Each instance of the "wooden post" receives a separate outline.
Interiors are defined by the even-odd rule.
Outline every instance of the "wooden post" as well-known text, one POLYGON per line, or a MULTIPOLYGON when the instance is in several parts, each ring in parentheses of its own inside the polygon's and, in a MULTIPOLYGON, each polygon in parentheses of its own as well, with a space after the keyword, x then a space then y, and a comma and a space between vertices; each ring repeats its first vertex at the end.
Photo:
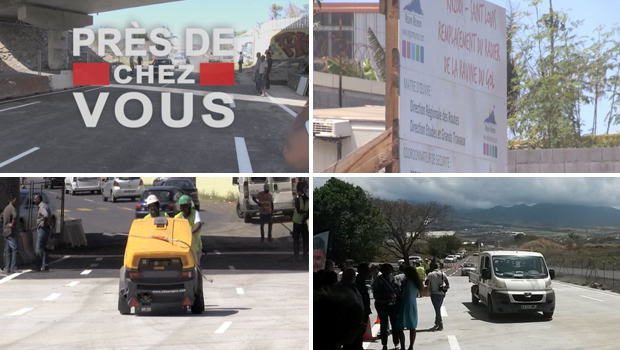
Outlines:
POLYGON ((339 107, 342 108, 342 15, 339 20, 339 107))
MULTIPOLYGON (((381 11, 385 8, 386 14, 386 86, 386 115, 385 124, 386 130, 393 128, 394 123, 399 117, 398 112, 399 100, 398 96, 399 78, 399 63, 398 40, 399 35, 398 31, 399 23, 399 0, 382 0, 380 6, 381 11)), ((393 147, 393 156, 396 162, 386 167, 386 173, 399 172, 398 153, 398 126, 393 131, 392 136, 395 141, 396 148, 393 147)))

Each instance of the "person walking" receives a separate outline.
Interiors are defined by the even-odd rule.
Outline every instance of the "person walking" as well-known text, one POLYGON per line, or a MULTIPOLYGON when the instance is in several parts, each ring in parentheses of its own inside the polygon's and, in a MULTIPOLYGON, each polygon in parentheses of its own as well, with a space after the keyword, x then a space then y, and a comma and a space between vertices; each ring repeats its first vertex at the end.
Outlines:
POLYGON ((238 72, 241 73, 242 73, 243 57, 243 53, 241 50, 239 53, 238 64, 239 68, 238 72))
POLYGON ((307 261, 308 255, 308 246, 309 234, 307 221, 309 216, 309 207, 308 186, 307 182, 298 182, 296 186, 298 196, 295 200, 295 210, 292 218, 293 224, 293 244, 294 260, 299 261, 300 241, 301 239, 303 242, 303 255, 304 261, 307 261))
POLYGON ((259 67, 260 83, 260 96, 265 97, 266 89, 266 83, 268 63, 265 58, 264 54, 261 58, 261 62, 259 67))
POLYGON ((435 312, 435 325, 430 330, 434 331, 436 330, 440 331, 443 330, 443 324, 440 310, 447 291, 449 287, 449 282, 446 275, 440 270, 438 270, 438 266, 436 262, 432 262, 430 265, 430 273, 428 274, 427 285, 429 286, 431 293, 431 299, 435 312))
POLYGON ((261 78, 259 70, 262 62, 261 57, 262 57, 260 52, 257 52, 256 57, 256 63, 255 68, 256 66, 255 77, 255 88, 260 94, 261 88, 261 83, 260 78, 261 78))
POLYGON ((398 315, 398 309, 396 297, 397 293, 397 288, 394 284, 391 277, 393 270, 393 268, 391 264, 386 263, 381 265, 380 270, 381 274, 374 281, 372 285, 373 294, 375 301, 375 307, 381 322, 380 326, 381 340, 383 346, 382 350, 388 350, 388 321, 391 325, 393 330, 392 336, 395 347, 398 347, 400 339, 397 328, 395 328, 398 315))
POLYGON ((267 68, 265 76, 265 89, 270 89, 270 75, 272 68, 273 60, 271 56, 272 56, 272 53, 270 51, 266 53, 267 68))
POLYGON ((34 203, 38 206, 37 223, 36 260, 36 264, 34 272, 43 271, 49 271, 49 267, 47 259, 48 258, 48 254, 46 246, 51 233, 51 228, 50 224, 51 212, 48 205, 44 202, 41 193, 34 196, 34 203))
POLYGON ((130 68, 132 76, 135 76, 134 63, 134 57, 132 56, 130 56, 129 60, 130 66, 130 68))
POLYGON ((174 218, 180 218, 188 220, 192 233, 192 247, 196 253, 196 262, 199 264, 201 260, 202 252, 202 243, 200 231, 202 226, 202 222, 198 211, 192 208, 192 202, 191 198, 187 195, 183 195, 179 198, 178 202, 181 211, 174 218))
POLYGON ((404 271, 405 279, 401 285, 401 300, 398 318, 395 328, 398 329, 399 341, 404 350, 405 338, 404 330, 407 329, 410 331, 410 338, 408 350, 412 350, 416 337, 416 331, 418 320, 417 302, 416 299, 422 288, 422 283, 416 270, 414 267, 406 267, 404 271))
POLYGON ((2 213, 3 225, 3 233, 5 249, 4 249, 6 265, 5 266, 5 270, 7 274, 13 273, 17 271, 16 269, 18 253, 18 220, 17 215, 18 199, 16 195, 11 195, 9 202, 2 213))
POLYGON ((138 56, 137 59, 137 65, 141 67, 142 67, 142 63, 143 61, 142 56, 138 56))
POLYGON ((265 183, 263 187, 264 191, 258 194, 258 199, 254 196, 252 196, 253 201, 259 205, 260 230, 261 236, 261 243, 263 243, 265 237, 264 230, 264 226, 266 222, 268 225, 268 241, 272 241, 273 212, 274 210, 273 197, 269 191, 269 184, 265 183))

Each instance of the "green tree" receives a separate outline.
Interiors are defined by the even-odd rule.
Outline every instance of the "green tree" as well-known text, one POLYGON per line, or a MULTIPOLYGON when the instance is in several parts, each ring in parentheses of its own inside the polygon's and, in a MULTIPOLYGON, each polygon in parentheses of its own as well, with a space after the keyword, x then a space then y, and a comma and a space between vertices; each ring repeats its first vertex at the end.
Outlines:
POLYGON ((332 177, 321 187, 313 190, 313 225, 315 234, 326 230, 330 231, 327 257, 339 263, 347 259, 352 259, 359 262, 364 261, 371 261, 378 254, 382 236, 381 230, 384 226, 383 217, 380 210, 374 204, 371 196, 360 187, 332 177))
POLYGON ((289 0, 287 7, 284 9, 284 13, 286 18, 295 18, 303 16, 305 12, 305 10, 300 8, 289 0))
POLYGON ((405 264, 409 265, 409 254, 415 241, 419 239, 432 229, 445 228, 452 225, 452 217, 454 213, 454 208, 448 205, 442 205, 434 202, 423 204, 415 204, 402 200, 390 201, 392 200, 375 199, 376 205, 381 209, 385 222, 383 246, 397 258, 404 258, 405 264))
POLYGON ((429 238, 428 241, 428 245, 429 253, 433 256, 440 258, 442 258, 448 255, 456 253, 462 246, 462 242, 459 238, 454 235, 450 235, 448 236, 444 236, 429 238))
POLYGON ((274 3, 270 6, 269 15, 269 19, 272 20, 278 19, 281 17, 281 13, 283 9, 283 7, 274 3))
MULTIPOLYGON (((620 40, 616 39, 612 41, 612 48, 608 51, 611 58, 611 64, 610 71, 615 73, 608 78, 608 93, 610 94, 611 104, 610 111, 606 114, 605 121, 607 124, 607 134, 609 134, 610 126, 619 124, 620 120, 620 40)), ((620 26, 615 26, 612 30, 613 34, 612 37, 617 38, 620 31, 620 26)))

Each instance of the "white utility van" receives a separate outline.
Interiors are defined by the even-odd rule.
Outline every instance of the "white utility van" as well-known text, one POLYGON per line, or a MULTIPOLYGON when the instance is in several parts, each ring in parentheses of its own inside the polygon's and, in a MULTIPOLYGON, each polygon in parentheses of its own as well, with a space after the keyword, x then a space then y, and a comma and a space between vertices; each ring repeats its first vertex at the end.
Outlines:
POLYGON ((252 196, 258 196, 258 193, 264 190, 263 187, 267 182, 274 201, 274 214, 280 214, 292 217, 295 209, 294 198, 294 179, 290 177, 234 177, 233 184, 238 186, 238 191, 237 214, 239 218, 243 218, 246 223, 250 223, 252 216, 259 216, 259 205, 252 200, 252 196))
POLYGON ((546 318, 552 318, 555 307, 555 294, 552 288, 552 280, 555 276, 554 270, 549 270, 542 254, 535 252, 511 251, 486 251, 480 253, 478 266, 475 271, 470 272, 469 279, 473 284, 471 288, 472 302, 475 306, 479 301, 486 305, 489 317, 494 318, 499 313, 542 312, 546 318))

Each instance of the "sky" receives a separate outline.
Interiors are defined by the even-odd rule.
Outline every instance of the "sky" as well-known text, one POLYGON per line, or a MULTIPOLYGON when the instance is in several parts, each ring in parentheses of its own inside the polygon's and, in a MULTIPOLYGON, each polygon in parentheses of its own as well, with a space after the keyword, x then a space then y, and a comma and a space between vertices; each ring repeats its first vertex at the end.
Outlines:
MULTIPOLYGON (((553 0, 553 6, 555 11, 562 11, 568 13, 570 20, 585 20, 583 24, 578 28, 576 34, 580 36, 592 36, 595 28, 599 25, 604 25, 607 30, 615 23, 620 22, 620 1, 616 0, 553 0)), ((604 118, 611 108, 611 99, 605 99, 599 102, 597 124, 597 134, 605 134, 607 125, 604 122, 604 118)), ((582 106, 581 114, 584 124, 582 128, 582 133, 587 134, 591 131, 593 123, 594 104, 582 106)), ((513 5, 523 11, 529 9, 529 0, 512 0, 513 5)), ((354 2, 367 3, 378 3, 378 0, 322 0, 326 3, 335 2, 356 3, 354 2)), ((486 0, 503 7, 507 8, 507 0, 486 0)), ((548 0, 543 0, 539 7, 544 12, 548 12, 549 7, 548 0)), ((610 133, 620 132, 620 125, 610 127, 610 133)), ((528 23, 532 23, 535 15, 528 19, 522 19, 528 23)))
MULTIPOLYGON (((270 6, 274 3, 286 8, 289 0, 228 0, 224 1, 216 0, 185 0, 168 3, 94 14, 94 20, 93 27, 107 26, 122 29, 131 27, 130 21, 136 21, 141 28, 146 28, 148 33, 153 29, 164 25, 169 27, 174 36, 178 36, 184 43, 184 36, 185 28, 204 28, 212 39, 212 28, 232 28, 238 32, 251 29, 261 22, 269 21, 270 6)), ((302 10, 304 4, 308 4, 308 0, 290 0, 302 10)))
MULTIPOLYGON (((498 206, 508 207, 521 204, 532 205, 539 203, 568 204, 591 206, 600 206, 620 208, 620 178, 574 177, 546 178, 526 177, 477 177, 473 178, 459 177, 417 177, 411 178, 395 177, 356 177, 342 178, 338 178, 359 186, 374 196, 385 199, 394 200, 400 199, 424 203, 433 201, 454 206, 456 210, 471 209, 486 209, 498 206)), ((315 177, 313 181, 315 188, 323 185, 330 178, 321 178, 315 177)))

